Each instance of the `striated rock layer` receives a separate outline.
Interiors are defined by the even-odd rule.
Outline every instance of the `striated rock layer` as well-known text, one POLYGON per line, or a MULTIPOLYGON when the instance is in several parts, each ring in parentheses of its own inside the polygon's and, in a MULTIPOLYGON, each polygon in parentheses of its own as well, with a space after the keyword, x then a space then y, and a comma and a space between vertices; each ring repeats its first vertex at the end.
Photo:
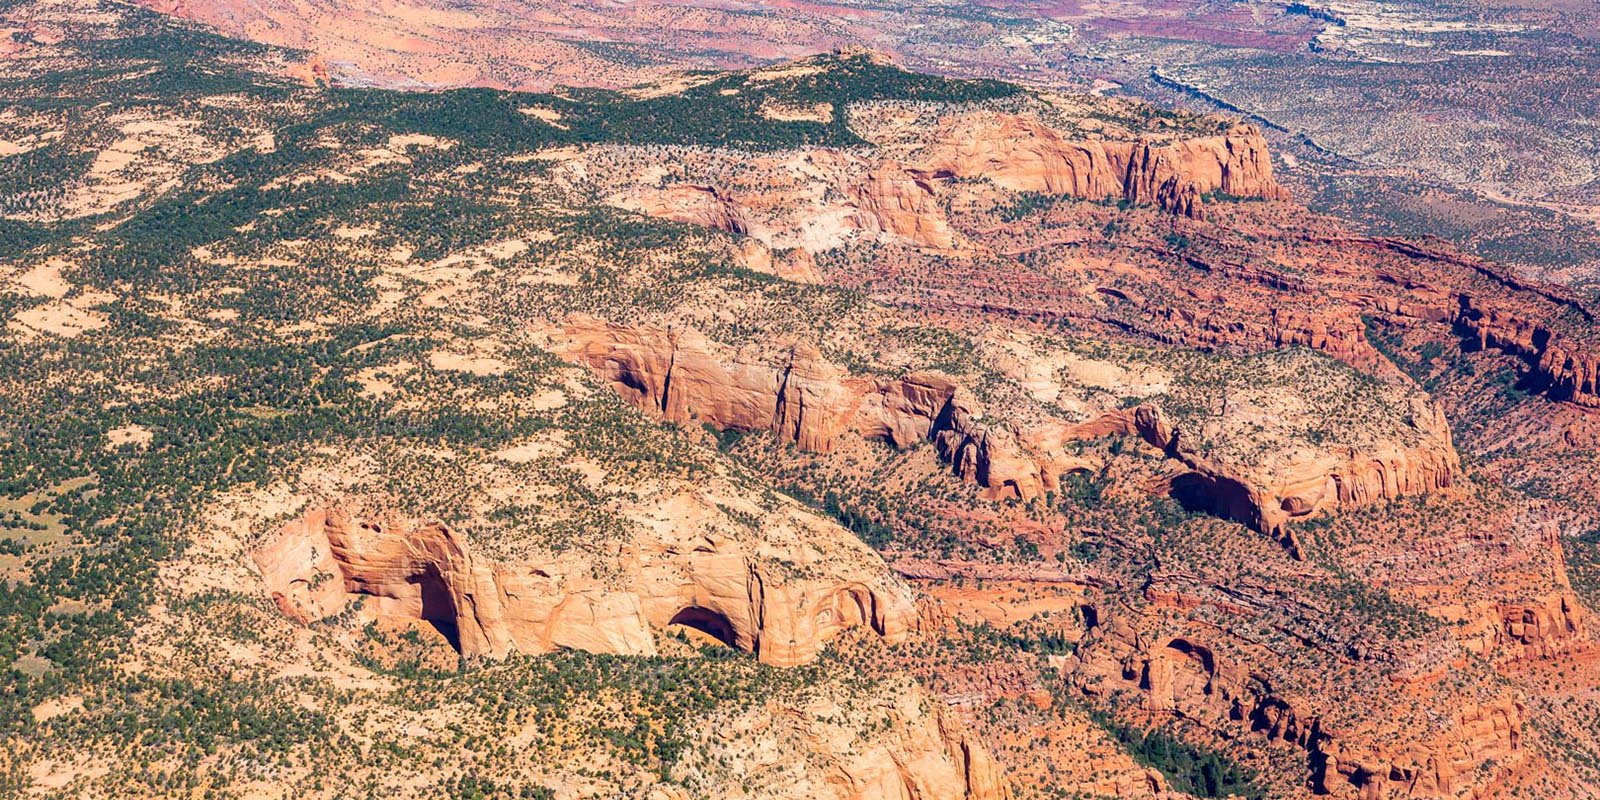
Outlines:
POLYGON ((1373 298, 1369 301, 1380 311, 1399 319, 1451 324, 1469 347, 1498 350, 1521 359, 1529 367, 1532 386, 1552 399, 1590 408, 1600 408, 1600 345, 1592 337, 1598 320, 1596 311, 1562 287, 1522 279, 1497 266, 1445 250, 1391 238, 1347 238, 1337 243, 1404 257, 1427 267, 1441 267, 1453 271, 1458 286, 1440 286, 1381 272, 1383 282, 1402 286, 1407 293, 1396 298, 1373 298), (1476 285, 1461 280, 1459 276, 1476 276, 1476 285))
MULTIPOLYGON (((835 249, 853 238, 904 243, 938 255, 969 254, 983 249, 954 231, 941 200, 952 179, 986 179, 1007 190, 1153 206, 1193 219, 1203 218, 1205 198, 1220 195, 1237 198, 1284 200, 1289 196, 1274 180, 1267 143, 1256 128, 1240 124, 1222 134, 1157 143, 1147 139, 1072 139, 1034 117, 979 111, 948 116, 935 131, 906 133, 921 144, 897 157, 891 153, 866 156, 837 150, 811 149, 770 156, 751 156, 729 175, 705 178, 731 184, 634 182, 597 163, 582 172, 610 185, 609 204, 648 215, 752 236, 775 248, 803 247, 814 252, 835 249)), ((602 159, 610 150, 590 154, 602 159)))
MULTIPOLYGON (((1600 349, 1568 341, 1549 326, 1510 310, 1498 308, 1463 293, 1458 299, 1460 311, 1456 321, 1473 336, 1479 349, 1495 348, 1519 357, 1528 364, 1542 390, 1553 399, 1593 408, 1600 408, 1600 349)), ((1585 324, 1594 325, 1593 315, 1584 315, 1585 324)))
POLYGON ((959 250, 955 232, 951 228, 936 196, 936 186, 928 177, 915 171, 906 170, 891 162, 880 166, 854 184, 852 193, 857 227, 870 234, 878 234, 891 240, 905 241, 927 250, 943 253, 953 253, 959 250))
MULTIPOLYGON (((892 641, 903 638, 915 617, 908 589, 885 572, 860 566, 876 559, 833 559, 797 575, 777 553, 758 553, 734 541, 703 537, 640 542, 624 566, 622 581, 608 584, 592 577, 587 564, 568 559, 499 562, 475 556, 459 533, 439 523, 407 521, 392 514, 355 515, 338 506, 306 514, 253 554, 269 593, 283 613, 306 624, 341 613, 350 601, 360 597, 378 615, 431 622, 465 655, 498 658, 513 652, 544 653, 560 647, 619 654, 655 654, 652 628, 680 624, 695 627, 776 666, 809 662, 825 642, 848 627, 867 626, 892 641)), ((862 547, 844 531, 835 529, 832 545, 853 554, 862 547)))
POLYGON ((977 112, 948 119, 927 147, 927 155, 913 168, 917 173, 943 177, 986 178, 1012 191, 1042 193, 1094 200, 1118 199, 1138 204, 1152 204, 1189 218, 1202 218, 1202 196, 1217 193, 1243 198, 1286 200, 1287 192, 1274 181, 1267 143, 1257 128, 1240 124, 1222 135, 1155 144, 1148 141, 1070 140, 1036 118, 977 112))
MULTIPOLYGON (((822 697, 795 711, 802 720, 803 734, 794 742, 792 752, 802 756, 800 763, 829 765, 822 779, 799 779, 784 796, 852 800, 904 800, 909 797, 930 800, 1006 800, 1012 796, 1004 775, 982 743, 966 729, 946 705, 932 698, 915 682, 903 681, 896 694, 863 706, 870 713, 868 720, 851 720, 863 710, 862 704, 844 704, 822 697), (855 739, 862 726, 874 732, 866 739, 855 739)), ((754 724, 770 725, 766 708, 754 724)), ((734 757, 748 755, 741 747, 734 757)))

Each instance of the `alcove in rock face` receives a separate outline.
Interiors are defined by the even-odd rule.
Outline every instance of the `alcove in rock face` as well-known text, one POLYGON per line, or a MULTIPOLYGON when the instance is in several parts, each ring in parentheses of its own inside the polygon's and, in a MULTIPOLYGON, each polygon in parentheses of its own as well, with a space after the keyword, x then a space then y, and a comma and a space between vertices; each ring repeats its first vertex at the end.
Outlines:
POLYGON ((499 658, 514 652, 541 653, 565 647, 605 653, 648 655, 656 652, 656 632, 676 625, 779 666, 811 661, 825 642, 847 628, 865 626, 894 641, 903 638, 914 614, 909 590, 847 531, 819 528, 848 550, 805 577, 796 577, 781 565, 747 555, 736 541, 698 542, 692 547, 640 542, 653 555, 617 579, 601 583, 578 561, 495 561, 474 556, 461 535, 439 523, 415 523, 389 516, 363 520, 336 509, 308 513, 253 554, 269 593, 284 614, 305 624, 337 615, 358 599, 367 613, 400 622, 425 622, 437 630, 463 656, 499 658))

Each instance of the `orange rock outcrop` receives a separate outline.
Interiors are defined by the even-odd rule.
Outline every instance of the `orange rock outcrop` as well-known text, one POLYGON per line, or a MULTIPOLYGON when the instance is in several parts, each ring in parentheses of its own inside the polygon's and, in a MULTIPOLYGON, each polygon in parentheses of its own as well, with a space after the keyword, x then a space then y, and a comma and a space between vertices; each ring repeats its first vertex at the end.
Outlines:
MULTIPOLYGON (((835 763, 827 785, 808 796, 839 798, 843 800, 902 800, 921 797, 930 800, 1008 800, 1012 795, 1003 772, 980 741, 967 730, 945 704, 927 696, 920 686, 908 683, 904 692, 877 705, 875 724, 883 726, 883 732, 858 745, 841 750, 840 739, 847 738, 824 724, 813 723, 802 742, 807 762, 835 763)), ((850 711, 829 702, 818 702, 803 712, 810 719, 846 718, 850 711)))
POLYGON ((640 188, 611 199, 615 205, 650 216, 717 229, 737 234, 747 234, 751 228, 745 211, 733 197, 714 186, 682 183, 659 188, 640 188))
MULTIPOLYGON (((1456 321, 1474 336, 1478 347, 1498 349, 1519 357, 1529 365, 1542 389, 1553 398, 1592 408, 1600 408, 1600 347, 1586 346, 1570 341, 1545 323, 1514 311, 1496 307, 1491 303, 1463 294, 1459 296, 1460 312, 1456 321)), ((1584 324, 1595 325, 1593 314, 1582 314, 1584 324)))
POLYGON ((1522 360, 1532 373, 1534 387, 1556 400, 1591 408, 1600 408, 1600 343, 1592 338, 1600 313, 1564 288, 1521 278, 1500 267, 1447 250, 1389 238, 1349 238, 1340 243, 1401 256, 1427 266, 1443 268, 1456 285, 1447 287, 1387 274, 1379 275, 1386 282, 1403 286, 1408 293, 1400 298, 1379 298, 1373 303, 1384 312, 1402 318, 1453 325, 1475 348, 1499 350, 1522 360), (1462 277, 1478 279, 1470 283, 1462 277))
POLYGON ((1586 621, 1587 613, 1571 590, 1564 590, 1528 599, 1477 603, 1465 608, 1459 606, 1436 611, 1440 616, 1458 624, 1457 638, 1469 650, 1484 657, 1502 661, 1511 660, 1549 658, 1592 646, 1586 621))
POLYGON ((941 253, 956 253, 958 241, 937 201, 935 186, 927 177, 914 171, 905 170, 893 163, 887 163, 870 172, 853 187, 856 226, 870 233, 885 234, 928 250, 941 253))
MULTIPOLYGON (((902 638, 915 617, 908 589, 882 571, 867 571, 845 557, 796 575, 774 554, 758 554, 734 541, 697 537, 692 540, 641 542, 623 569, 623 581, 609 584, 594 578, 586 566, 561 559, 546 561, 496 561, 474 556, 461 534, 439 523, 410 521, 391 514, 358 516, 336 507, 306 513, 253 554, 268 592, 283 613, 305 624, 338 614, 359 597, 376 615, 432 622, 464 655, 500 658, 512 652, 541 653, 561 648, 624 654, 654 654, 653 629, 677 623, 697 627, 772 664, 787 666, 812 660, 824 642, 848 627, 867 626, 892 641, 902 638)), ((835 545, 848 553, 861 547, 848 534, 838 530, 835 545)))
POLYGON ((1036 118, 982 111, 950 116, 937 131, 912 133, 928 141, 900 159, 887 154, 864 156, 845 151, 818 149, 754 158, 753 170, 771 180, 733 187, 691 183, 626 186, 610 195, 610 204, 649 215, 753 236, 774 247, 801 244, 814 252, 839 247, 849 235, 908 244, 932 253, 954 255, 982 250, 953 229, 940 199, 950 179, 987 179, 1009 190, 1155 206, 1189 218, 1202 218, 1204 198, 1215 194, 1258 199, 1287 199, 1287 193, 1274 181, 1266 140, 1252 126, 1240 125, 1222 134, 1155 143, 1149 140, 1071 139, 1036 118))
POLYGON ((1432 417, 1422 420, 1428 434, 1420 447, 1384 446, 1367 453, 1347 447, 1335 447, 1315 457, 1291 462, 1288 469, 1264 476, 1255 471, 1227 465, 1197 453, 1192 443, 1153 406, 1144 405, 1107 413, 1094 420, 1047 434, 1061 442, 1116 436, 1136 435, 1186 468, 1168 479, 1173 495, 1191 505, 1204 507, 1221 516, 1239 521, 1256 530, 1282 538, 1292 551, 1299 552, 1285 526, 1288 520, 1321 511, 1436 491, 1450 487, 1460 471, 1460 459, 1453 446, 1448 423, 1440 409, 1431 407, 1432 417))

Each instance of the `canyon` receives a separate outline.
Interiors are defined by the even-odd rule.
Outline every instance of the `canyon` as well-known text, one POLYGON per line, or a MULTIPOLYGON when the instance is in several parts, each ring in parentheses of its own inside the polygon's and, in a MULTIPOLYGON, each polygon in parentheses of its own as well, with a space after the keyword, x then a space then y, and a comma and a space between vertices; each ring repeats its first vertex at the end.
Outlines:
MULTIPOLYGON (((909 243, 936 255, 975 258, 996 252, 993 230, 981 232, 953 221, 944 209, 983 191, 950 184, 952 180, 977 181, 1013 193, 1152 204, 1186 218, 1204 217, 1204 196, 1284 201, 1288 194, 1274 181, 1265 141, 1256 129, 1240 125, 1221 136, 1177 138, 1173 142, 1073 140, 1033 116, 973 112, 940 116, 930 130, 880 122, 867 125, 885 156, 880 166, 832 151, 803 151, 746 161, 728 183, 670 183, 659 189, 628 185, 626 173, 606 169, 613 156, 596 152, 584 170, 615 173, 605 184, 614 205, 641 213, 747 236, 774 251, 801 249, 814 253, 835 250, 853 237, 909 243)), ((1437 246, 1319 231, 1287 231, 1287 223, 1268 212, 1256 223, 1308 253, 1295 256, 1299 263, 1264 269, 1190 247, 1177 254, 1166 241, 1149 248, 1183 267, 1138 263, 1116 265, 1114 286, 1102 285, 1093 272, 1051 276, 1039 294, 1030 283, 1014 283, 1009 302, 985 299, 983 310, 1136 329, 1147 336, 1204 347, 1239 346, 1252 349, 1309 346, 1360 368, 1374 369, 1382 359, 1368 340, 1368 318, 1393 326, 1440 325, 1457 347, 1501 350, 1526 362, 1533 389, 1584 407, 1596 407, 1600 344, 1593 336, 1594 313, 1582 301, 1510 276, 1505 270, 1437 246), (1208 291, 1170 291, 1198 273, 1208 291), (1304 266, 1314 261, 1330 265, 1307 274, 1304 266)), ((1204 249, 1248 251, 1248 246, 1223 232, 1204 249)), ((728 172, 714 160, 684 167, 699 178, 728 172)), ((1032 253, 1035 246, 1008 241, 1002 251, 1032 253)), ((951 285, 949 303, 968 304, 959 286, 951 285)))
POLYGON ((1183 638, 1143 646, 1117 638, 1120 631, 1113 627, 1095 653, 1100 659, 1113 659, 1121 666, 1086 669, 1083 680, 1124 681, 1138 688, 1150 712, 1176 714, 1208 725, 1239 726, 1269 739, 1281 740, 1303 750, 1309 766, 1309 787, 1317 794, 1353 794, 1365 798, 1459 796, 1472 790, 1479 777, 1469 775, 1485 762, 1493 762, 1498 769, 1514 770, 1522 760, 1523 707, 1511 700, 1461 707, 1444 721, 1438 733, 1390 745, 1352 744, 1335 729, 1328 728, 1310 702, 1274 692, 1269 682, 1246 666, 1221 659, 1205 643, 1183 638))
MULTIPOLYGON (((517 20, 499 6, 382 5, 343 19, 338 4, 160 5, 257 39, 315 41, 318 53, 251 44, 117 2, 34 0, 0 10, 12 42, 0 66, 0 226, 4 348, 0 531, 0 720, 0 789, 35 796, 441 797, 1044 800, 1079 795, 1145 799, 1345 797, 1562 800, 1600 795, 1596 631, 1600 348, 1590 293, 1431 239, 1380 234, 1307 207, 1317 162, 1267 121, 1162 108, 1100 84, 1092 92, 927 75, 904 55, 833 46, 913 11, 868 9, 852 29, 772 27, 769 38, 830 45, 745 53, 734 71, 675 72, 684 55, 591 36, 616 10, 574 8, 517 20), (592 88, 389 91, 366 86, 530 85, 564 76, 592 88), (110 184, 134 187, 93 208, 75 201, 110 184), (530 34, 515 59, 494 55, 509 30, 530 34), (93 325, 44 325, 64 307, 93 325)), ((723 10, 643 6, 629 13, 683 29, 723 10)), ((791 9, 740 18, 787 25, 791 9)))

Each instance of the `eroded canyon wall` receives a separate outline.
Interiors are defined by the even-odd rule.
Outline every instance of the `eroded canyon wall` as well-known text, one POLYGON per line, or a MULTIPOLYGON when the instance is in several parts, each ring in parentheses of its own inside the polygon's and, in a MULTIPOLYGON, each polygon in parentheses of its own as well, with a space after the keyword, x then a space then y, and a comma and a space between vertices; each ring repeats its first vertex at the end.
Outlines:
POLYGON ((1070 443, 1113 436, 1136 436, 1182 468, 1170 477, 1174 496, 1266 533, 1284 538, 1287 520, 1325 510, 1439 490, 1451 486, 1461 467, 1442 412, 1430 405, 1423 409, 1421 444, 1379 444, 1368 450, 1330 446, 1270 472, 1231 465, 1200 454, 1191 439, 1152 404, 1111 411, 1079 424, 1051 419, 1019 434, 1001 421, 985 421, 982 406, 953 380, 940 374, 912 373, 896 379, 855 376, 828 362, 811 346, 795 345, 766 355, 735 352, 691 331, 613 324, 589 317, 575 317, 549 331, 549 348, 607 381, 630 402, 679 423, 705 423, 720 429, 766 431, 807 451, 828 452, 845 432, 885 441, 901 449, 929 441, 958 476, 977 484, 992 498, 1031 499, 1059 489, 1063 474, 1101 466, 1070 451, 1070 443))
POLYGON ((560 648, 635 655, 655 654, 654 629, 677 623, 698 627, 774 665, 792 665, 811 660, 824 643, 848 627, 866 626, 894 642, 904 637, 915 618, 908 588, 842 529, 816 522, 836 556, 814 566, 803 574, 794 573, 777 552, 762 552, 734 540, 703 537, 639 541, 618 582, 595 579, 585 559, 573 556, 536 560, 498 561, 474 555, 461 534, 440 523, 411 521, 392 513, 357 514, 337 506, 307 512, 254 553, 270 597, 285 614, 305 624, 336 615, 358 597, 378 615, 431 622, 465 655, 501 658, 512 652, 541 653, 560 648))
POLYGON ((1422 729, 1410 728, 1407 736, 1395 737, 1376 730, 1348 730, 1326 720, 1327 710, 1311 699, 1275 690, 1269 677, 1249 665, 1222 655, 1206 641, 1185 635, 1149 639, 1121 620, 1115 619, 1094 634, 1081 652, 1082 666, 1073 679, 1088 693, 1099 694, 1118 688, 1139 693, 1147 713, 1179 716, 1216 730, 1224 738, 1246 731, 1294 745, 1305 752, 1309 787, 1314 793, 1377 800, 1388 798, 1471 798, 1514 769, 1529 755, 1522 743, 1526 709, 1512 697, 1460 704, 1452 714, 1422 729))
POLYGON ((1268 146, 1259 130, 1249 125, 1237 125, 1221 135, 1189 138, 1159 144, 1146 140, 1071 139, 1038 119, 1007 114, 973 113, 949 117, 925 148, 925 155, 912 166, 914 172, 929 176, 988 179, 1007 189, 1094 200, 1121 200, 1137 204, 1154 204, 1170 212, 1193 218, 1202 218, 1203 197, 1217 193, 1238 198, 1285 200, 1289 194, 1274 181, 1268 146))

